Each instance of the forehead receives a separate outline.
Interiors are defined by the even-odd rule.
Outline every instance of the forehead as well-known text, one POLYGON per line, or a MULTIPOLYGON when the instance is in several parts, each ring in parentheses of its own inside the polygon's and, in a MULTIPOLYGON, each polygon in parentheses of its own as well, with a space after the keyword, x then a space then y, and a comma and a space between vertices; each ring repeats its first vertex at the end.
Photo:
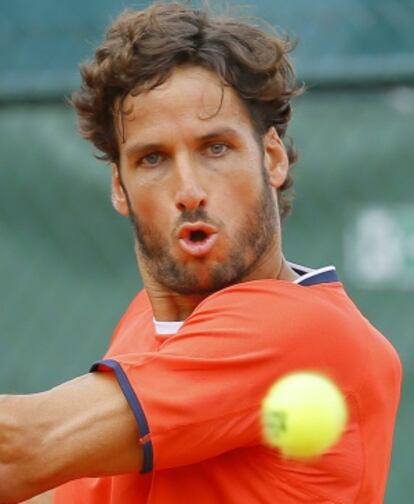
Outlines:
POLYGON ((135 96, 129 94, 123 103, 122 126, 126 142, 129 136, 138 134, 142 135, 155 130, 160 134, 164 131, 178 130, 191 132, 208 130, 214 127, 232 126, 242 131, 248 129, 251 133, 252 127, 250 117, 246 107, 233 88, 224 84, 214 72, 195 66, 187 66, 175 68, 165 82, 151 90, 139 93, 135 96))

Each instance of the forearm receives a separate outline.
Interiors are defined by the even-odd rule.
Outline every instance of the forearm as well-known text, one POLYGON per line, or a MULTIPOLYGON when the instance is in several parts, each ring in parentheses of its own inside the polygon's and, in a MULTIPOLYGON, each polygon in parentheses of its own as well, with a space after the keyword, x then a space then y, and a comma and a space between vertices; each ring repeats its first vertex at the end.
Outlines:
POLYGON ((0 503, 16 502, 25 499, 73 479, 83 477, 100 476, 140 470, 142 456, 139 444, 139 434, 133 416, 117 383, 110 374, 91 374, 78 378, 44 393, 27 396, 2 396, 0 403, 0 424, 2 432, 0 436, 0 503))
POLYGON ((42 437, 37 431, 33 417, 35 417, 33 396, 7 396, 1 395, 0 400, 0 503, 14 502, 29 495, 33 475, 34 461, 37 453, 40 448, 38 440, 42 437), (30 421, 31 428, 27 428, 30 421))

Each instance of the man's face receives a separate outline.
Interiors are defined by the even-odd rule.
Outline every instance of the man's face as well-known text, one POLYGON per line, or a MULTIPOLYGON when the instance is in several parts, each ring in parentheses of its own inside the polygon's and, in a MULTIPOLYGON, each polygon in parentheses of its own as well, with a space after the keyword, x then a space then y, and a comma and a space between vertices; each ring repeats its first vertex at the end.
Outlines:
POLYGON ((113 172, 113 200, 117 211, 131 218, 135 231, 139 265, 162 287, 181 294, 200 294, 209 293, 243 280, 268 257, 272 249, 279 246, 277 206, 270 182, 275 186, 283 183, 287 161, 283 147, 275 132, 264 144, 256 140, 250 118, 243 104, 231 87, 224 87, 215 74, 199 67, 188 66, 176 69, 166 82, 150 91, 126 98, 123 109, 128 112, 118 121, 124 137, 119 142, 120 162, 113 172))

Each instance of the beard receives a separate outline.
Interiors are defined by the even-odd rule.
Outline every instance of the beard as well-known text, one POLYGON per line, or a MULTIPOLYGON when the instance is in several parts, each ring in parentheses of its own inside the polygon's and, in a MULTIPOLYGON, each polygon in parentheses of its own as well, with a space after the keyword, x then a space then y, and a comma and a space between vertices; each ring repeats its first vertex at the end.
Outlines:
MULTIPOLYGON (((209 261, 207 257, 197 261, 197 268, 178 260, 171 253, 168 240, 151 225, 145 223, 134 213, 128 196, 126 192, 130 218, 135 234, 139 254, 150 276, 162 286, 172 292, 183 295, 200 295, 212 293, 234 284, 239 283, 250 273, 275 243, 278 223, 278 213, 272 190, 268 183, 266 171, 262 170, 263 184, 261 193, 253 205, 245 210, 245 216, 240 228, 230 240, 230 245, 226 260, 220 261, 209 261)), ((194 211, 183 210, 176 227, 184 223, 201 221, 225 230, 222 222, 211 219, 204 208, 199 208, 194 211)))

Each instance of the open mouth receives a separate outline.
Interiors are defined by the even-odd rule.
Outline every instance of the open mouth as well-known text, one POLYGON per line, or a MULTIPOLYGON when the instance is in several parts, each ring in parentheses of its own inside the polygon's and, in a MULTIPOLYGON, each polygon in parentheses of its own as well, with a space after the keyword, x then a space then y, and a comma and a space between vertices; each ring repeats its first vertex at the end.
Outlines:
POLYGON ((194 242, 200 242, 204 240, 208 237, 208 234, 202 230, 194 230, 196 231, 191 231, 189 235, 189 240, 193 241, 194 242))
POLYGON ((188 223, 183 225, 179 228, 178 235, 180 245, 185 252, 193 256, 200 257, 208 254, 211 250, 217 238, 217 229, 207 224, 200 222, 188 223))

